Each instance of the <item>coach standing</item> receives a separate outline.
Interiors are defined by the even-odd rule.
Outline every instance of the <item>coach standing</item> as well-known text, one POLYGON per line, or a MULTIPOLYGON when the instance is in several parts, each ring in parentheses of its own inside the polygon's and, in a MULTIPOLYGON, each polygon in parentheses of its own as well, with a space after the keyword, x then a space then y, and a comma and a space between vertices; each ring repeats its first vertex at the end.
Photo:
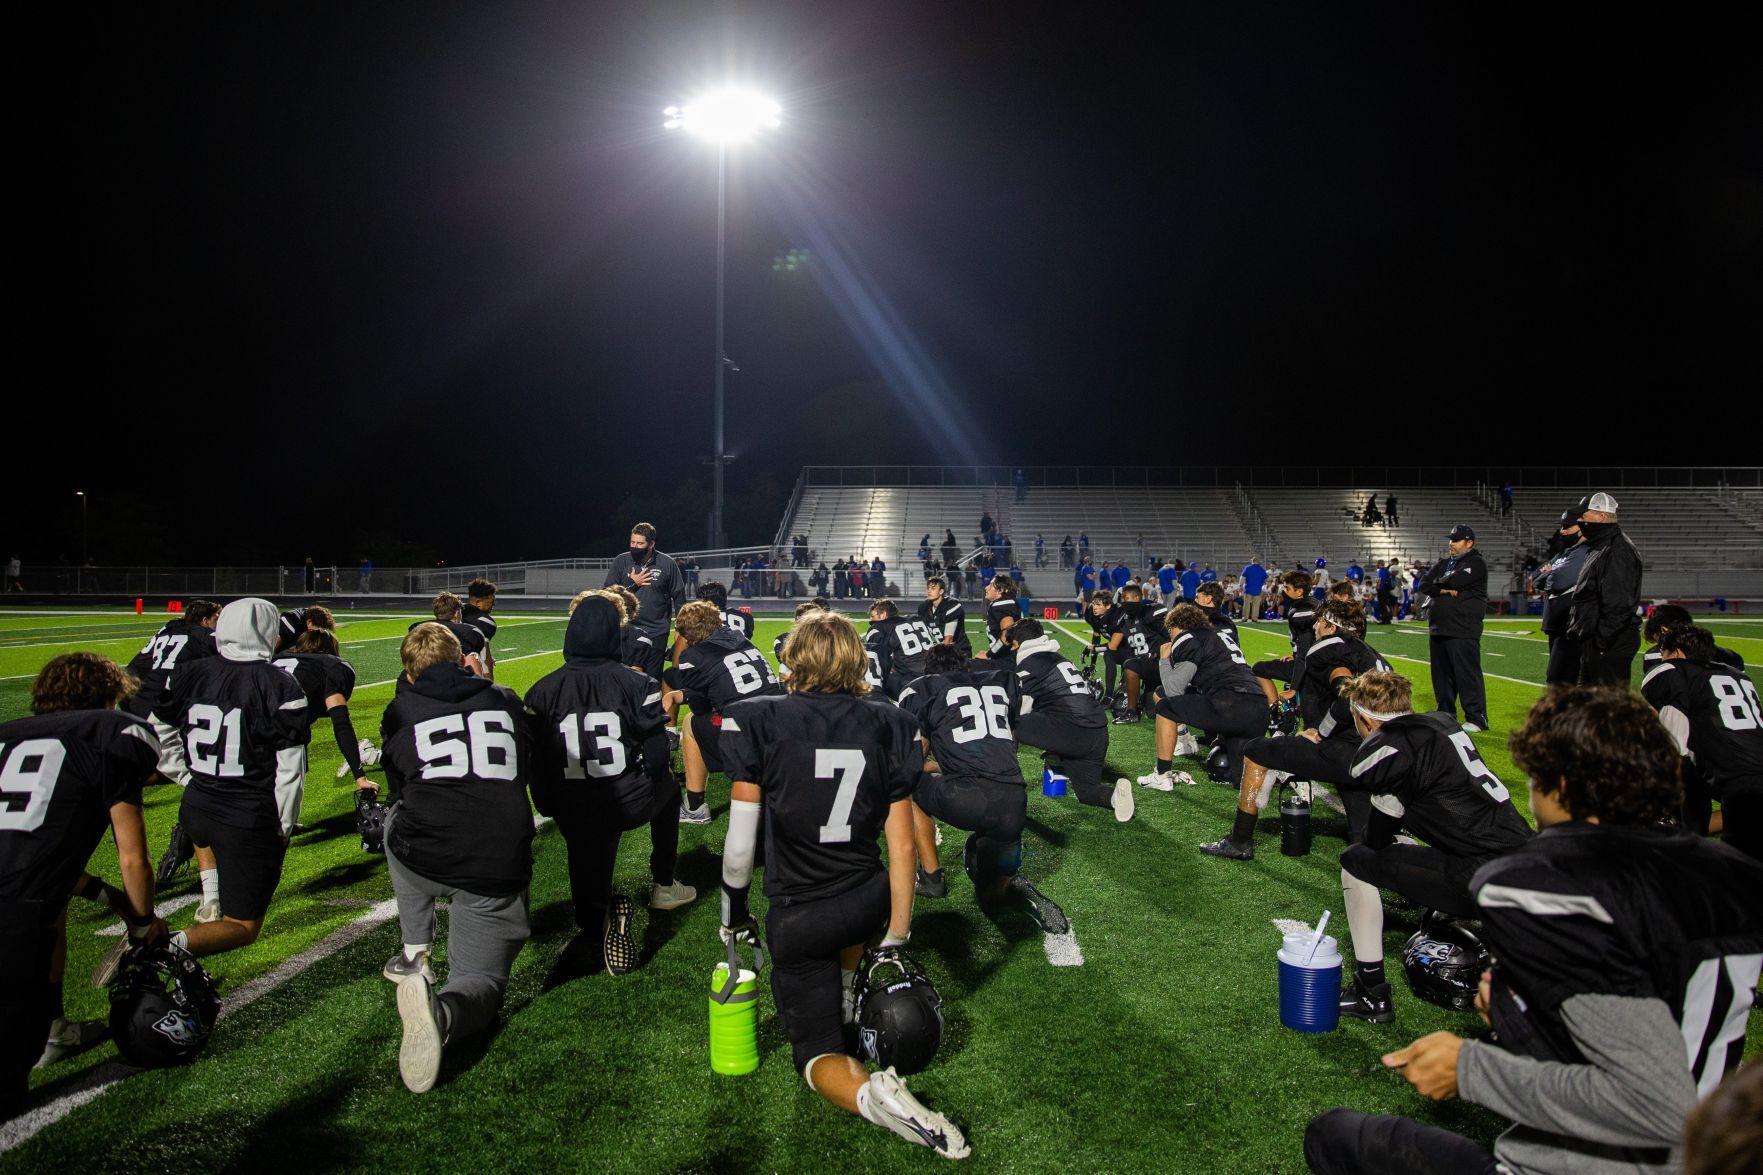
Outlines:
POLYGON ((1551 559, 1534 581, 1536 588, 1546 594, 1541 629, 1548 640, 1549 656, 1545 679, 1548 684, 1577 684, 1580 673, 1580 643, 1569 639, 1565 634, 1575 587, 1585 563, 1588 550, 1581 528, 1580 509, 1575 507, 1562 514, 1557 535, 1551 540, 1551 559))
POLYGON ((638 642, 637 648, 643 652, 639 666, 657 680, 661 678, 663 649, 667 647, 672 618, 686 602, 684 580, 674 560, 656 549, 656 528, 649 522, 640 522, 631 529, 629 550, 614 558, 602 587, 625 586, 637 595, 639 603, 637 615, 631 620, 632 627, 651 638, 648 643, 638 642))
POLYGON ((1460 524, 1449 533, 1449 555, 1434 565, 1421 579, 1415 591, 1432 599, 1429 618, 1431 676, 1437 708, 1455 717, 1457 701, 1461 700, 1465 729, 1475 732, 1489 728, 1479 646, 1486 611, 1488 572, 1484 559, 1474 551, 1474 531, 1460 524))
POLYGON ((1584 502, 1579 526, 1586 544, 1586 557, 1573 591, 1565 638, 1577 646, 1581 683, 1628 685, 1632 661, 1641 643, 1639 605, 1643 564, 1633 542, 1624 534, 1617 520, 1618 502, 1608 493, 1598 492, 1584 502))

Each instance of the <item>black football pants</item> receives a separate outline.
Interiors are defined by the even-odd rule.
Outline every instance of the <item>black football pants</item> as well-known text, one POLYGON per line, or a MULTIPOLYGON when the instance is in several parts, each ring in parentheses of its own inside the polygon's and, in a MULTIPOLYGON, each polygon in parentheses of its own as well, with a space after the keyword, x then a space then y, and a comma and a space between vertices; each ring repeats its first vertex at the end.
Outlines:
POLYGON ((1430 667, 1437 708, 1455 718, 1457 703, 1461 700, 1464 722, 1478 726, 1482 730, 1489 729, 1485 690, 1481 667, 1479 638, 1460 638, 1432 636, 1430 640, 1430 667))
POLYGON ((1265 735, 1267 723, 1267 708, 1263 695, 1254 693, 1187 694, 1163 699, 1158 703, 1157 712, 1160 716, 1220 737, 1227 754, 1228 783, 1233 787, 1241 786, 1243 754, 1249 743, 1265 735))
POLYGON ((1108 745, 1107 726, 1085 727, 1064 721, 1044 712, 1032 712, 1019 720, 1016 734, 1020 744, 1049 752, 1049 766, 1057 765, 1069 779, 1073 790, 1080 802, 1091 806, 1111 807, 1113 788, 1101 782, 1108 745))
POLYGON ((1763 777, 1749 777, 1725 782, 1722 787, 1721 796, 1723 820, 1723 838, 1728 844, 1763 862, 1763 777))
POLYGON ((1353 843, 1345 850, 1340 859, 1343 870, 1365 883, 1390 892, 1418 905, 1460 918, 1475 918, 1480 915, 1468 887, 1476 870, 1490 858, 1456 856, 1426 845, 1399 843, 1375 849, 1364 843, 1353 843))
POLYGON ((1403 1117, 1367 1114, 1337 1107, 1311 1119, 1304 1136, 1304 1158, 1315 1175, 1492 1175, 1498 1169, 1493 1154, 1482 1146, 1452 1132, 1403 1117))
POLYGON ((599 933, 612 893, 612 881, 619 844, 624 833, 648 825, 651 839, 650 872, 655 885, 673 883, 678 851, 678 790, 672 779, 656 783, 645 774, 628 777, 607 796, 571 796, 554 807, 555 822, 567 845, 570 886, 578 927, 591 934, 599 933))
POLYGON ((927 773, 920 775, 912 797, 919 808, 934 819, 971 833, 965 855, 977 885, 1000 876, 1013 876, 1019 871, 1022 851, 1022 833, 1026 820, 1026 791, 1021 785, 927 773))
POLYGON ((771 984, 779 1019, 791 1044, 793 1064, 799 1073, 818 1055, 848 1053, 844 1034, 839 953, 865 941, 888 924, 892 904, 887 871, 880 869, 850 890, 827 898, 794 902, 773 901, 766 915, 765 936, 771 955, 771 984))
POLYGON ((1336 787, 1346 812, 1348 824, 1348 842, 1353 845, 1364 841, 1372 808, 1370 793, 1341 785, 1351 782, 1351 764, 1357 749, 1357 741, 1345 738, 1325 738, 1319 744, 1297 735, 1268 738, 1250 742, 1243 753, 1246 759, 1266 768, 1286 772, 1299 779, 1330 784, 1336 787))
POLYGON ((54 1014, 53 991, 49 981, 51 961, 57 939, 57 915, 48 911, 46 903, 34 901, 0 901, 0 959, 4 959, 11 979, 0 987, 0 1122, 22 1109, 27 1096, 30 1071, 43 1053, 54 1014))

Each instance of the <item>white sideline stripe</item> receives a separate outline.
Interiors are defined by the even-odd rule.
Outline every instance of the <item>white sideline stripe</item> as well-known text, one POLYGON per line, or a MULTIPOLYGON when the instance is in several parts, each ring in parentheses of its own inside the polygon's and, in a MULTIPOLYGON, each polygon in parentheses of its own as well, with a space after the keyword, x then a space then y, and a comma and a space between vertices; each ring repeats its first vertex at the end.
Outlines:
MULTIPOLYGON (((503 665, 535 657, 554 655, 561 652, 561 650, 553 650, 522 655, 518 657, 498 659, 497 665, 503 665)), ((390 679, 359 685, 355 689, 369 689, 395 683, 399 678, 390 679)))
POLYGON ((4 643, 5 638, 0 636, 0 651, 71 644, 136 642, 141 639, 142 632, 136 632, 107 637, 96 637, 67 640, 49 640, 13 643, 4 643))
MULTIPOLYGON (((1545 683, 1484 672, 1482 677, 1543 689, 1547 688, 1545 683)), ((1399 660, 1414 664, 1431 665, 1426 660, 1387 653, 1382 653, 1389 660, 1399 660)))
MULTIPOLYGON (((402 633, 389 636, 342 642, 342 646, 346 648, 364 644, 395 640, 402 641, 408 633, 402 633)), ((544 621, 534 620, 530 621, 511 621, 500 626, 498 629, 518 627, 539 623, 547 623, 544 621)), ((396 619, 404 619, 400 617, 396 619)))
MULTIPOLYGON (((388 899, 375 904, 363 914, 310 947, 237 989, 224 999, 218 1018, 223 1020, 398 916, 396 899, 388 899)), ((0 1153, 13 1149, 90 1102, 118 1082, 140 1071, 120 1062, 110 1062, 93 1069, 79 1087, 0 1126, 0 1153)))
MULTIPOLYGON (((201 899, 200 893, 191 893, 155 905, 155 914, 162 919, 170 914, 190 905, 198 903, 201 899)), ((126 932, 126 924, 120 920, 111 925, 101 928, 94 932, 97 936, 120 937, 126 932)))
POLYGON ((1085 961, 1080 947, 1072 930, 1057 935, 1048 933, 1043 935, 1043 947, 1049 964, 1056 967, 1082 967, 1085 961))

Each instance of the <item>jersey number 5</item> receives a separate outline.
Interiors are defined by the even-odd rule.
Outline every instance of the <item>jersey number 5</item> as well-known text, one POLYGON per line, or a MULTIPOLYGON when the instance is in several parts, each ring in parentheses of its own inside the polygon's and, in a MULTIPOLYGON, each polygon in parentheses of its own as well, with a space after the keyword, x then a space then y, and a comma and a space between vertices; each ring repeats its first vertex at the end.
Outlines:
POLYGON ((1460 729, 1449 737, 1457 751, 1464 767, 1495 803, 1508 801, 1509 795, 1508 790, 1481 758, 1469 735, 1460 729))

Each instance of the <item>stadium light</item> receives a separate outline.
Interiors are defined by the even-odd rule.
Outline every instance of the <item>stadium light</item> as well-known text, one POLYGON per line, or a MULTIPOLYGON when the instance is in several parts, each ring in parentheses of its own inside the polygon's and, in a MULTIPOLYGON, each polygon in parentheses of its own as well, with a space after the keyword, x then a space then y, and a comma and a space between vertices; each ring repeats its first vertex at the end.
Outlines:
POLYGON ((80 500, 81 504, 82 524, 82 554, 81 565, 84 566, 89 560, 89 552, 87 524, 87 513, 88 497, 84 491, 75 491, 76 495, 80 500))
POLYGON ((714 90, 681 105, 664 107, 664 129, 681 130, 717 144, 717 246, 712 479, 712 507, 708 525, 708 546, 714 550, 728 547, 723 527, 724 473, 728 458, 724 442, 724 367, 737 370, 724 353, 724 314, 726 211, 726 154, 729 146, 749 139, 761 130, 781 126, 781 108, 777 102, 753 91, 736 88, 714 90))

